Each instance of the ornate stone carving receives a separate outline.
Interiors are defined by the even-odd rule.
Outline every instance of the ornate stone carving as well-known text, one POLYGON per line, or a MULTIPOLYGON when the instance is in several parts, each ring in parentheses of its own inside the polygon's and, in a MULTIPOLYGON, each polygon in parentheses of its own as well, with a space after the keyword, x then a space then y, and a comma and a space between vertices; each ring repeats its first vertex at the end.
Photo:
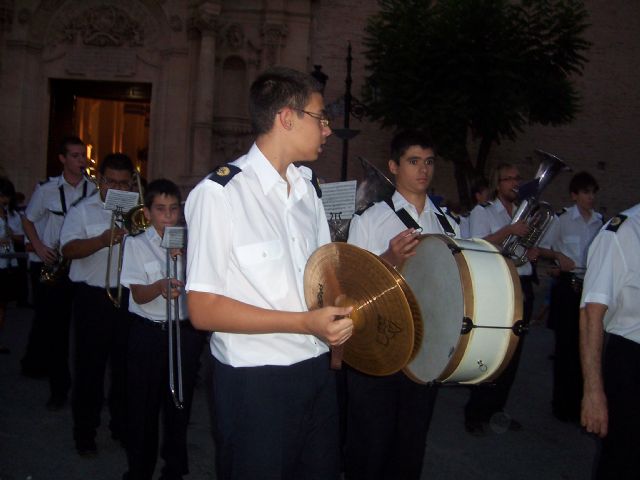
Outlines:
POLYGON ((219 18, 220 12, 220 7, 209 3, 201 4, 197 9, 194 10, 189 22, 190 29, 198 30, 202 35, 216 35, 222 26, 219 18))
POLYGON ((269 23, 263 25, 262 32, 263 44, 265 51, 265 59, 268 66, 270 66, 279 63, 279 55, 281 47, 284 45, 286 37, 288 34, 288 27, 283 24, 267 24, 269 23))
POLYGON ((63 43, 74 43, 79 36, 84 45, 101 47, 110 46, 126 46, 135 47, 144 45, 145 34, 139 22, 131 18, 125 10, 112 5, 110 6, 102 6, 86 10, 78 15, 69 19, 61 28, 57 41, 63 43))
POLYGON ((226 30, 224 38, 226 45, 232 50, 237 50, 243 47, 245 38, 244 32, 240 24, 234 23, 229 26, 226 30))

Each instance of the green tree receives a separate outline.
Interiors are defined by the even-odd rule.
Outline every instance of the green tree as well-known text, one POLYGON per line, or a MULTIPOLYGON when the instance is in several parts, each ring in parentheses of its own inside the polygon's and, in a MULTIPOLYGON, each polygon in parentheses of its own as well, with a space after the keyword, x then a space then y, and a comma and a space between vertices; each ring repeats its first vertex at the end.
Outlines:
POLYGON ((582 37, 587 27, 587 13, 581 0, 440 0, 379 0, 381 10, 369 19, 365 36, 367 72, 363 96, 370 117, 385 125, 400 128, 423 128, 429 131, 438 145, 441 156, 454 162, 456 180, 461 202, 469 205, 469 184, 474 178, 486 176, 487 161, 492 145, 504 139, 513 139, 529 124, 559 125, 570 122, 579 110, 580 98, 573 80, 582 73, 586 59, 584 54, 591 44, 582 37), (467 146, 470 135, 479 145, 477 157, 472 160, 467 146))

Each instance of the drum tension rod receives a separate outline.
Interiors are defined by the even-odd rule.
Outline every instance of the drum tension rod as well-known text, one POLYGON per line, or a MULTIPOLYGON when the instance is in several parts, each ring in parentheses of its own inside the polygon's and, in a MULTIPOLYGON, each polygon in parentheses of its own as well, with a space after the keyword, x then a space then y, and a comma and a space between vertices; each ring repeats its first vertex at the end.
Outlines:
POLYGON ((447 244, 447 246, 451 251, 451 253, 455 255, 464 251, 484 253, 493 254, 497 254, 503 256, 504 256, 502 252, 498 251, 486 250, 467 248, 460 247, 454 244, 447 244))
POLYGON ((516 321, 511 327, 492 326, 480 325, 475 325, 472 319, 468 317, 463 317, 461 332, 462 335, 470 333, 473 328, 500 329, 509 329, 513 331, 514 335, 519 336, 523 335, 528 330, 528 326, 521 320, 516 321))

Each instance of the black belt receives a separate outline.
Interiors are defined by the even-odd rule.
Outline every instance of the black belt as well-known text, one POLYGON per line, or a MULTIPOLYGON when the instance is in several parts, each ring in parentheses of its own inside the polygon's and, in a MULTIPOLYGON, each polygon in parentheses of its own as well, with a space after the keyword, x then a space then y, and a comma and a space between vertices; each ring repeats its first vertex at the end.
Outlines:
POLYGON ((569 272, 561 272, 559 277, 560 281, 567 282, 576 293, 581 293, 583 286, 584 279, 582 277, 578 277, 575 273, 569 272))
MULTIPOLYGON (((167 330, 167 321, 154 321, 136 314, 132 314, 132 316, 143 324, 147 326, 165 331, 167 330)), ((190 321, 187 319, 183 319, 185 320, 180 320, 180 328, 193 328, 190 321)))

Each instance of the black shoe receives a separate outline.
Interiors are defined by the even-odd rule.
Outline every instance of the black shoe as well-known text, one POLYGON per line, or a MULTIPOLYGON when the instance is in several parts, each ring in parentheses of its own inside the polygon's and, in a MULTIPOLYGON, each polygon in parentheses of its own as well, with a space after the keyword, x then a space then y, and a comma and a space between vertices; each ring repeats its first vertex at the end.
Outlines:
POLYGON ((47 410, 54 412, 62 410, 65 407, 67 400, 66 396, 56 396, 52 395, 47 402, 46 405, 47 410))
POLYGON ((0 354, 8 354, 10 353, 10 349, 8 347, 4 346, 0 346, 0 354))
POLYGON ((97 446, 94 439, 89 439, 87 440, 76 440, 76 448, 79 455, 83 457, 91 457, 97 455, 97 446))
POLYGON ((483 422, 479 421, 471 420, 465 420, 465 430, 470 434, 477 437, 481 437, 485 435, 485 430, 483 422))

